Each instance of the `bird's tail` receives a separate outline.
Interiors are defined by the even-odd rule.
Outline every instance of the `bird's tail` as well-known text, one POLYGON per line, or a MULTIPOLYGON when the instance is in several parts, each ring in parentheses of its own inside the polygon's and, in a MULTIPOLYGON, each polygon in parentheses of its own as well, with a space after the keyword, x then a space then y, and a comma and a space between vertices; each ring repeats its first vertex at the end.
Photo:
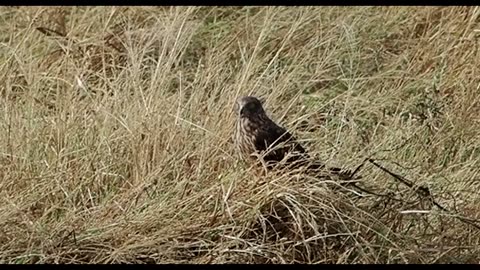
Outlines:
POLYGON ((314 161, 308 165, 308 170, 309 172, 318 173, 326 173, 328 174, 337 176, 340 180, 352 180, 353 176, 351 171, 335 167, 328 167, 328 168, 322 163, 318 161, 314 161))

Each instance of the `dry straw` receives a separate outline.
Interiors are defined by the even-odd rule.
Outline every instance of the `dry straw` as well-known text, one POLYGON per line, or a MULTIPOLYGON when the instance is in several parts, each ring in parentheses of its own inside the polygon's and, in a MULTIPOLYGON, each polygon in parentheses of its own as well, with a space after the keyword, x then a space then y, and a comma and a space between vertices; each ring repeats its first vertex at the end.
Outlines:
POLYGON ((479 219, 479 70, 478 30, 480 9, 476 7, 6 7, 0 8, 0 77, 0 263, 418 263, 479 263, 480 230, 459 220, 459 216, 473 220, 479 219), (412 181, 412 185, 427 188, 438 203, 450 211, 445 214, 427 199, 368 162, 357 173, 363 177, 356 184, 382 196, 373 195, 332 181, 296 174, 260 174, 237 159, 231 139, 234 125, 233 105, 237 96, 250 94, 263 97, 273 119, 293 132, 313 155, 330 165, 353 169, 369 157, 385 168, 412 181))

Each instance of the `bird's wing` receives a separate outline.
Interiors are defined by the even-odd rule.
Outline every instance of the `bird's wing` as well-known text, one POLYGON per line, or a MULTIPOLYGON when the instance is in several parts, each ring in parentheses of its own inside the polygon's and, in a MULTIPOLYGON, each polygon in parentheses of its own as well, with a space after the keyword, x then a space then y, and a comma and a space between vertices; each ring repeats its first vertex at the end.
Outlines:
POLYGON ((306 154, 306 150, 297 142, 295 137, 291 135, 288 131, 281 127, 273 123, 264 129, 258 131, 255 141, 255 147, 257 151, 264 151, 268 149, 274 149, 265 155, 264 159, 267 161, 281 161, 285 156, 289 152, 296 152, 299 154, 306 154), (276 147, 284 143, 284 146, 276 147))
POLYGON ((274 133, 278 134, 277 135, 276 137, 277 137, 276 141, 272 142, 276 145, 283 143, 287 143, 289 148, 292 147, 294 148, 290 150, 292 150, 299 153, 304 154, 306 153, 306 150, 299 144, 297 140, 293 135, 283 128, 276 126, 274 133))

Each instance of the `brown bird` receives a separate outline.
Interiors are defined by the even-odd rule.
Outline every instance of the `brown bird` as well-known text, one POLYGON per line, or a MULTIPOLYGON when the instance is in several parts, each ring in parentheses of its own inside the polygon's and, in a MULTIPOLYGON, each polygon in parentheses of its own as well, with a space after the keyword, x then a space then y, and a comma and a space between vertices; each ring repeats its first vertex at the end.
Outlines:
MULTIPOLYGON (((325 168, 324 164, 311 158, 307 152, 287 130, 279 126, 267 116, 260 100, 252 96, 239 97, 236 101, 235 108, 237 118, 235 132, 235 142, 237 150, 245 161, 258 161, 258 157, 262 163, 266 165, 267 169, 271 169, 276 166, 281 168, 296 169, 302 167, 311 172, 321 170, 325 168)), ((339 168, 328 168, 329 173, 340 174, 346 176, 339 168)))

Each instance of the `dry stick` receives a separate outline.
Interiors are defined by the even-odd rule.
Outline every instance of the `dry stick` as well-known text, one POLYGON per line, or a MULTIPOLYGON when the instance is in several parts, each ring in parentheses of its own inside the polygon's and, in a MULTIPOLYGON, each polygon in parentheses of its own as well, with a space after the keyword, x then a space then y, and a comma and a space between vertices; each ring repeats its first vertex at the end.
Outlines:
MULTIPOLYGON (((383 197, 388 197, 391 199, 393 199, 390 194, 380 194, 359 186, 354 182, 350 182, 346 184, 349 185, 365 193, 376 196, 383 197)), ((348 179, 354 179, 355 174, 363 167, 367 160, 366 158, 348 177, 348 179)))
POLYGON ((42 33, 47 36, 55 36, 52 34, 56 34, 54 35, 65 37, 65 34, 61 33, 58 31, 44 27, 36 27, 36 30, 40 31, 42 33))
MULTIPOLYGON (((451 215, 459 220, 464 223, 472 226, 479 230, 480 230, 480 226, 474 223, 475 220, 468 219, 457 215, 453 215, 452 212, 447 209, 434 200, 433 196, 432 195, 427 187, 420 186, 420 187, 414 189, 420 196, 428 198, 431 202, 441 210, 451 215)), ((368 157, 368 161, 393 177, 410 188, 414 188, 414 186, 412 182, 397 174, 392 172, 380 165, 376 163, 373 159, 369 158, 368 157)))

